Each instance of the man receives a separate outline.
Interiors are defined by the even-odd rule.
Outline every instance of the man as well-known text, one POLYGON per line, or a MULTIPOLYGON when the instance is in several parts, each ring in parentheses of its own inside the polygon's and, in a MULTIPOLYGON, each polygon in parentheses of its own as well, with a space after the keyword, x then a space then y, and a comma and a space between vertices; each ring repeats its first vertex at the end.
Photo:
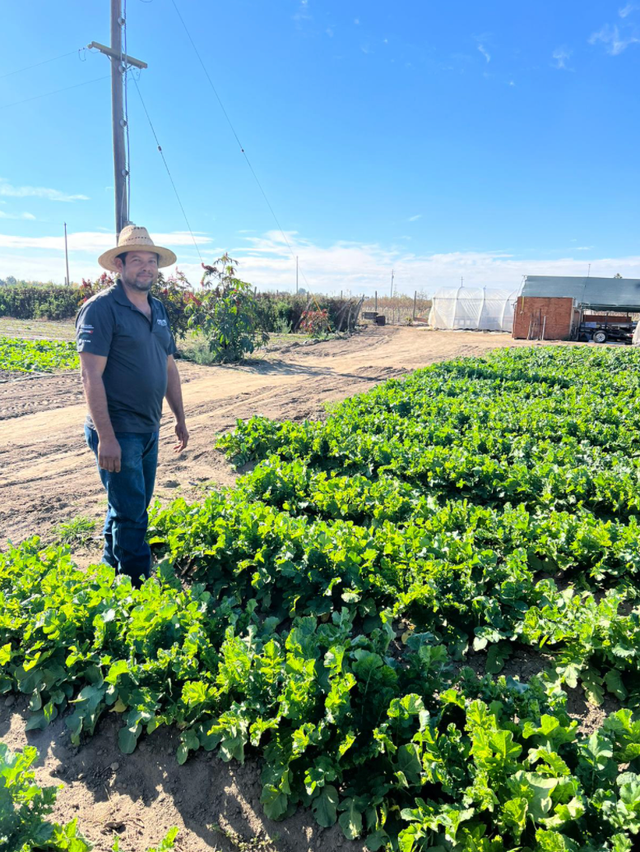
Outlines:
POLYGON ((82 306, 76 321, 76 335, 83 385, 89 411, 85 425, 86 442, 95 454, 101 480, 108 496, 108 509, 104 527, 104 561, 132 579, 137 587, 150 575, 151 555, 146 539, 148 520, 147 511, 153 492, 157 462, 159 425, 165 396, 175 418, 176 452, 184 451, 188 442, 179 375, 174 358, 176 348, 165 309, 160 301, 150 296, 150 291, 158 276, 158 269, 175 264, 177 258, 172 251, 154 244, 145 228, 129 225, 121 231, 117 246, 101 255, 99 262, 103 268, 120 274, 114 286, 95 295, 82 306))

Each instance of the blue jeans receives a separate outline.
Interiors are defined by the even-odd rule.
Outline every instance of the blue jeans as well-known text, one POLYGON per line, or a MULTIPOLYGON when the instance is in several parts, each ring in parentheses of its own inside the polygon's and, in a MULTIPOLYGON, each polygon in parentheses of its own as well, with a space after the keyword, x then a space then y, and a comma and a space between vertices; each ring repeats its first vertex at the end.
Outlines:
MULTIPOLYGON (((103 561, 115 568, 119 573, 129 575, 136 586, 150 575, 151 553, 146 538, 148 520, 147 511, 154 489, 158 452, 158 432, 140 434, 136 433, 116 432, 115 436, 121 448, 121 470, 117 473, 109 472, 97 466, 108 500, 108 508, 103 531, 104 537, 103 561)), ((84 430, 87 444, 98 458, 98 436, 96 431, 86 426, 84 430)))

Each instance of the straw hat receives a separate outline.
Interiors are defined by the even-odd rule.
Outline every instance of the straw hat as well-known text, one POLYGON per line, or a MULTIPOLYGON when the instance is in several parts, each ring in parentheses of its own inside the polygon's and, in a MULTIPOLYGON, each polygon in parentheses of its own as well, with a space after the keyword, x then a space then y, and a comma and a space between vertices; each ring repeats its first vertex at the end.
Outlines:
POLYGON ((116 257, 123 253, 137 250, 153 252, 158 255, 158 268, 170 266, 176 263, 177 259, 176 255, 169 249, 155 245, 151 239, 146 228, 130 224, 123 228, 119 235, 118 246, 105 252, 99 257, 98 262, 103 268, 113 272, 119 271, 115 264, 116 257))

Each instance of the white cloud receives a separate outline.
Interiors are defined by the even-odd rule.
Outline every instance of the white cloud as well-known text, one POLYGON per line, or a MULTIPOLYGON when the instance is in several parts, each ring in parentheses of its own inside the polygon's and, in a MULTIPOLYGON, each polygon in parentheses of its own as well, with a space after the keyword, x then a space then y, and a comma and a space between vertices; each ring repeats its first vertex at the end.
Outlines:
POLYGON ((25 220, 35 220, 36 218, 33 214, 26 212, 18 214, 10 214, 0 210, 0 219, 25 220))
POLYGON ((624 19, 634 12, 640 8, 637 4, 631 3, 626 3, 628 4, 619 10, 619 16, 624 19))
MULTIPOLYGON (((445 253, 413 253, 399 240, 397 246, 385 247, 380 245, 340 241, 328 246, 319 246, 291 231, 287 236, 294 253, 299 256, 301 286, 306 287, 305 277, 312 291, 332 293, 343 289, 358 293, 387 290, 390 270, 394 269, 399 292, 412 294, 414 290, 432 292, 437 288, 458 282, 462 275, 467 286, 481 285, 517 288, 525 274, 584 275, 585 260, 571 257, 548 260, 519 259, 500 251, 465 251, 445 253)), ((243 238, 240 245, 230 248, 229 253, 239 261, 239 276, 261 289, 293 289, 295 280, 295 260, 280 232, 269 232, 260 236, 243 238)), ((12 275, 24 279, 64 281, 64 239, 57 237, 35 239, 0 236, 0 279, 12 275)), ((113 234, 87 233, 70 235, 70 261, 72 278, 77 281, 100 274, 96 256, 113 244, 113 234)), ((202 270, 189 234, 177 232, 170 234, 152 234, 157 243, 177 247, 179 256, 178 266, 195 285, 200 281, 202 270)), ((640 278, 640 255, 632 257, 591 259, 591 275, 610 277, 619 272, 625 277, 640 278)), ((197 235, 206 263, 224 253, 210 238, 197 235)))
POLYGON ((566 65, 573 52, 563 47, 559 47, 552 53, 553 64, 555 68, 562 70, 572 70, 566 65))
POLYGON ((604 45, 607 53, 613 56, 620 55, 630 44, 640 43, 640 39, 634 35, 627 35, 621 34, 617 25, 605 25, 601 30, 593 34, 589 39, 589 43, 593 45, 601 41, 604 45))
POLYGON ((575 247, 575 250, 578 251, 589 251, 593 249, 593 246, 578 246, 580 247, 575 247))
POLYGON ((417 220, 421 218, 422 216, 422 214, 416 214, 416 215, 409 217, 407 221, 412 222, 417 220))
POLYGON ((491 56, 486 49, 483 44, 478 44, 478 50, 484 57, 488 64, 491 60, 491 56))
POLYGON ((333 37, 334 35, 334 30, 330 27, 325 30, 326 33, 329 37, 333 37))
POLYGON ((359 18, 355 18, 354 20, 354 24, 356 25, 360 25, 360 21, 359 18))
MULTIPOLYGON (((69 250, 82 253, 100 253, 114 245, 115 238, 112 232, 96 232, 77 232, 68 234, 68 242, 69 250)), ((64 251, 64 236, 28 237, 0 234, 0 248, 13 249, 52 250, 64 251)), ((187 246, 193 246, 193 241, 189 232, 178 231, 170 233, 152 233, 152 238, 156 244, 174 247, 187 246)), ((201 234, 194 234, 195 240, 200 245, 207 245, 213 242, 210 238, 201 234)))
POLYGON ((309 12, 308 0, 300 0, 300 4, 296 13, 293 15, 293 19, 300 28, 302 22, 307 20, 311 20, 311 16, 309 12))
POLYGON ((0 195, 12 197, 36 197, 48 200, 62 202, 71 202, 79 200, 89 200, 87 196, 80 194, 71 195, 58 190, 44 187, 22 186, 13 186, 5 178, 0 178, 0 195))
POLYGON ((514 87, 515 86, 515 82, 512 80, 510 80, 508 84, 510 87, 514 87))

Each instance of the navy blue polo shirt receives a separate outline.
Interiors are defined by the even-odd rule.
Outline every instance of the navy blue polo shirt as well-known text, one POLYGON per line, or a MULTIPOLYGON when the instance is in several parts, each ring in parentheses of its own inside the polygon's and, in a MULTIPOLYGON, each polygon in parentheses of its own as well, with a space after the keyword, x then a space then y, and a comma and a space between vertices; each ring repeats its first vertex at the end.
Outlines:
MULTIPOLYGON (((149 320, 128 298, 119 279, 114 285, 90 298, 82 307, 76 320, 77 351, 108 357, 103 377, 112 427, 117 432, 149 433, 158 430, 162 412, 162 405, 167 385, 167 359, 177 351, 170 328, 167 312, 159 299, 148 296, 152 316, 149 320)), ((88 414, 86 422, 91 428, 95 428, 88 414)))

